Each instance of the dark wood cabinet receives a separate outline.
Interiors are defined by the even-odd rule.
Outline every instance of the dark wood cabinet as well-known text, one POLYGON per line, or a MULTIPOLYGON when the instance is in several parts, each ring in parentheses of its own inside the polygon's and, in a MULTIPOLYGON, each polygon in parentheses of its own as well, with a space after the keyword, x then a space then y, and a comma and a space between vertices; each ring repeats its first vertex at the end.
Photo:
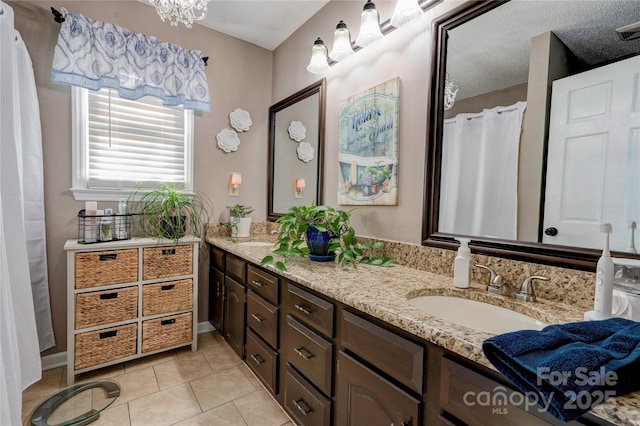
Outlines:
POLYGON ((338 357, 336 399, 336 424, 340 426, 385 426, 392 425, 415 426, 420 425, 421 401, 363 365, 340 350, 338 357))
POLYGON ((245 314, 246 310, 245 297, 246 290, 245 286, 241 284, 229 276, 225 276, 225 292, 224 315, 224 338, 239 356, 243 359, 243 352, 245 336, 245 314))
POLYGON ((221 331, 223 330, 224 292, 224 273, 216 268, 211 267, 209 273, 209 305, 208 320, 215 329, 221 331))

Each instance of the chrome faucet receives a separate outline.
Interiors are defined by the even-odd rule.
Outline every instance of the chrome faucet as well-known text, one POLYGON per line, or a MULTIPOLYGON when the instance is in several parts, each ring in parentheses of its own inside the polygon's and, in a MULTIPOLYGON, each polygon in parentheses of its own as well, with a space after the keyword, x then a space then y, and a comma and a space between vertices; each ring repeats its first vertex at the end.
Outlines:
POLYGON ((530 302, 535 302, 536 298, 533 282, 535 279, 549 281, 549 277, 539 276, 532 276, 527 278, 523 283, 518 290, 508 283, 504 281, 503 277, 487 266, 479 264, 476 264, 475 266, 489 271, 490 275, 489 283, 487 286, 487 290, 489 293, 496 294, 515 299, 530 302))

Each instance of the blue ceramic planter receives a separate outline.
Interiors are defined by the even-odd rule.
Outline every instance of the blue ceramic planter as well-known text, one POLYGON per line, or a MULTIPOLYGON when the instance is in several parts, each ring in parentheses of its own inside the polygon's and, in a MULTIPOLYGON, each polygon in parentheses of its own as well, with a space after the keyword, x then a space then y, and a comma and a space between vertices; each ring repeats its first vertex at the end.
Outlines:
POLYGON ((317 261, 332 261, 335 257, 335 253, 329 251, 329 245, 331 238, 330 233, 318 231, 319 230, 312 226, 307 229, 306 234, 307 247, 309 248, 309 259, 317 261))

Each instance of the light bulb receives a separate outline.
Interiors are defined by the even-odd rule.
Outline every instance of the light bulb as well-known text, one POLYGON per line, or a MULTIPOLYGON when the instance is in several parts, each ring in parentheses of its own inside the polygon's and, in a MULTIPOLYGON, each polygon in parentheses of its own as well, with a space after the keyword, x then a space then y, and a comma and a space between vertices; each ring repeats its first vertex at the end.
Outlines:
POLYGON ((334 41, 333 48, 329 56, 334 61, 338 62, 353 54, 354 52, 352 48, 350 34, 345 23, 341 20, 337 26, 334 35, 334 41))
POLYGON ((422 16, 423 12, 419 5, 417 0, 398 0, 394 13, 390 21, 391 25, 397 28, 401 27, 405 25, 413 20, 422 16))
POLYGON ((356 44, 361 47, 366 47, 382 39, 383 35, 380 29, 379 18, 375 5, 371 0, 368 0, 363 9, 361 16, 361 26, 359 35, 356 41, 356 44))
POLYGON ((329 70, 330 67, 327 60, 327 50, 321 38, 319 36, 314 43, 312 50, 312 54, 310 62, 307 69, 310 73, 317 74, 321 74, 329 70))

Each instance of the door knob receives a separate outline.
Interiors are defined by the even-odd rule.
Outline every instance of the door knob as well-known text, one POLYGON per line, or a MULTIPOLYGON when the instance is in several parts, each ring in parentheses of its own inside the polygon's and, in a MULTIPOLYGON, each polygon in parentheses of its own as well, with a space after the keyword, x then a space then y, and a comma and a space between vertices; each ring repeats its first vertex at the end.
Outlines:
POLYGON ((558 233, 558 229, 554 227, 550 227, 545 229, 544 233, 549 236, 556 236, 558 233))

